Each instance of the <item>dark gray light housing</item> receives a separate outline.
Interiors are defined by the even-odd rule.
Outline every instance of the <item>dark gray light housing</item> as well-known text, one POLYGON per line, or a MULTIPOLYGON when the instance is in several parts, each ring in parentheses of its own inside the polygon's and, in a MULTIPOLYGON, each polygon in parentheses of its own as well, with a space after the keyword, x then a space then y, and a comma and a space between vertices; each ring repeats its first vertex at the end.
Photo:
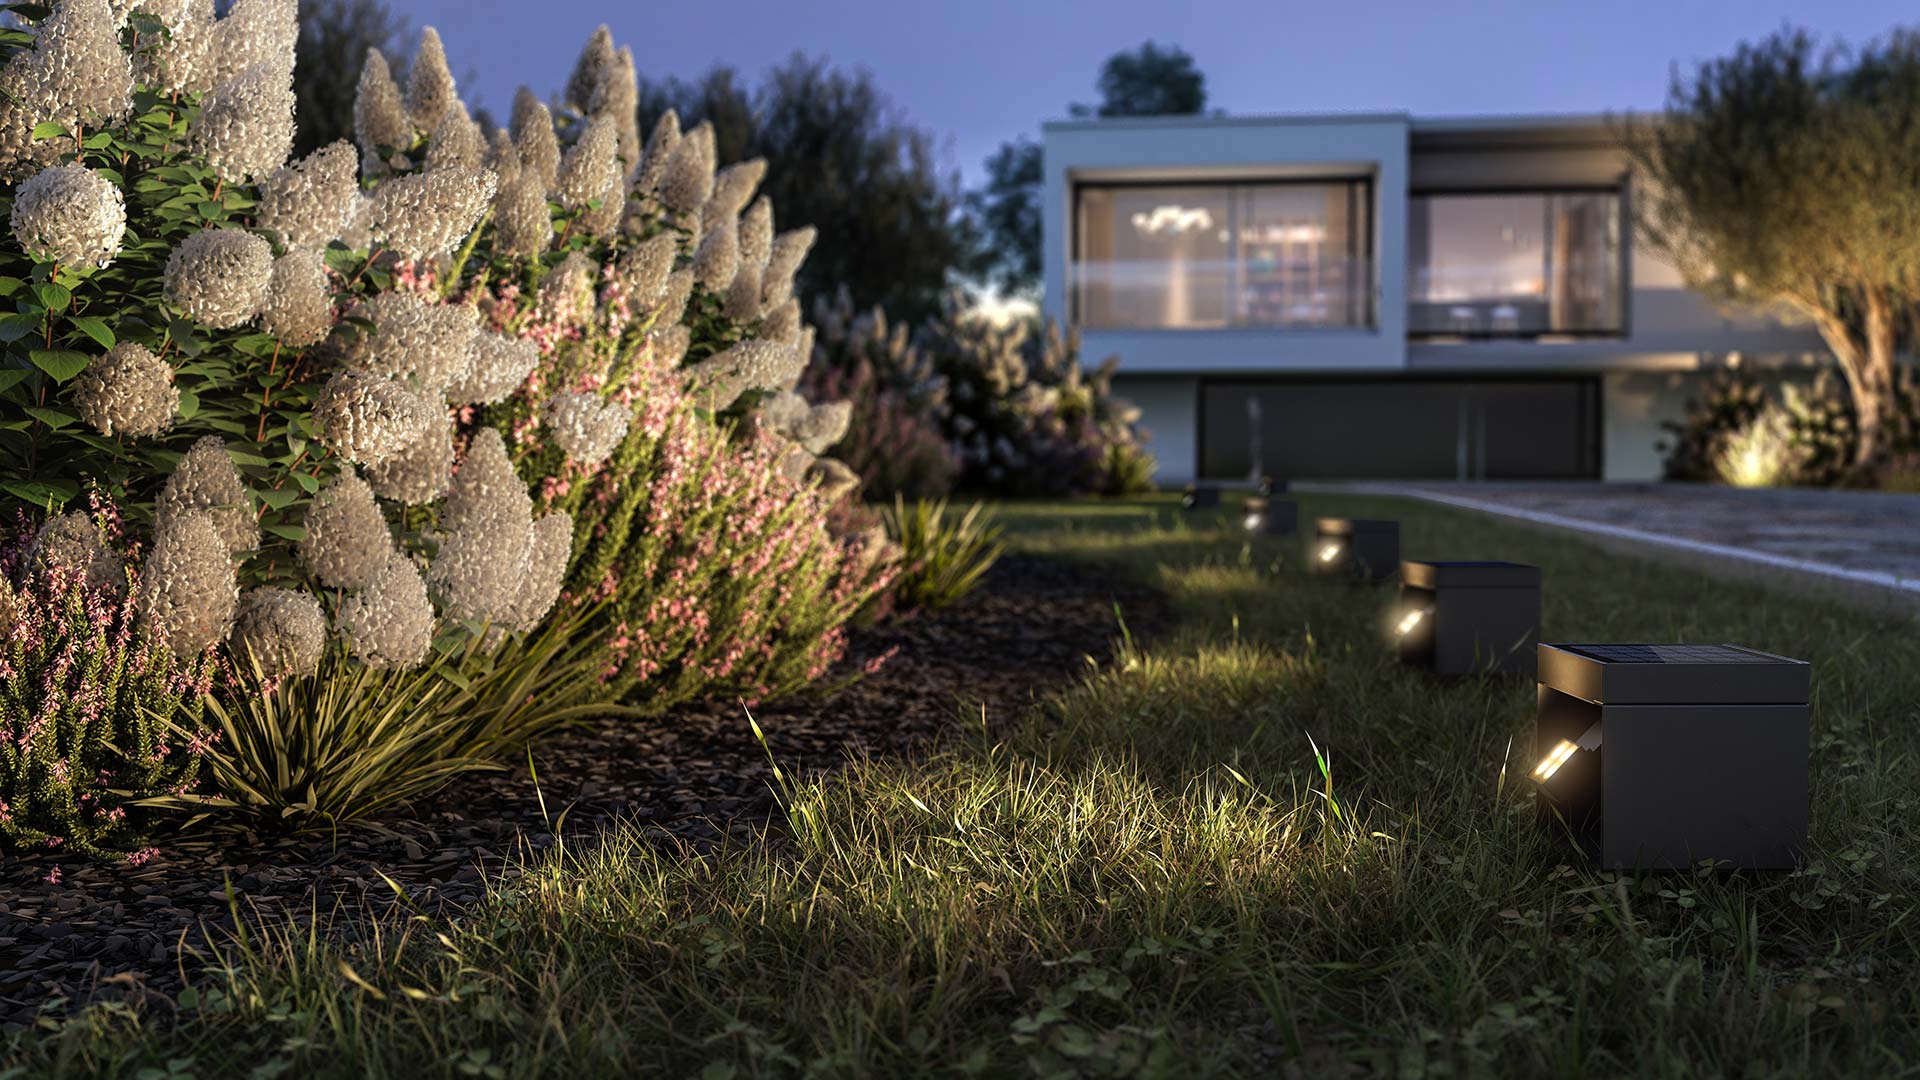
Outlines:
POLYGON ((1291 536, 1298 531, 1298 505, 1295 501, 1254 495, 1246 500, 1243 527, 1248 533, 1265 533, 1271 535, 1291 536))
POLYGON ((1309 569, 1315 573, 1348 576, 1370 581, 1383 581, 1395 574, 1399 564, 1399 535, 1397 521, 1375 519, 1317 518, 1315 524, 1315 535, 1307 554, 1309 569))
POLYGON ((1534 779, 1540 789, 1542 818, 1557 830, 1571 829, 1572 838, 1606 868, 1683 868, 1711 858, 1742 868, 1792 868, 1806 844, 1809 807, 1808 756, 1810 664, 1732 645, 1539 645, 1534 779))
POLYGON ((1402 662, 1446 675, 1485 674, 1534 675, 1540 616, 1540 570, 1534 566, 1505 562, 1460 562, 1402 561, 1399 604, 1394 617, 1399 654, 1402 662))
POLYGON ((1219 487, 1209 486, 1189 486, 1185 491, 1182 498, 1183 508, 1190 510, 1218 508, 1221 504, 1221 493, 1219 487))
POLYGON ((1276 478, 1269 476, 1263 476, 1258 486, 1258 494, 1266 495, 1286 494, 1289 489, 1287 480, 1283 478, 1276 478))

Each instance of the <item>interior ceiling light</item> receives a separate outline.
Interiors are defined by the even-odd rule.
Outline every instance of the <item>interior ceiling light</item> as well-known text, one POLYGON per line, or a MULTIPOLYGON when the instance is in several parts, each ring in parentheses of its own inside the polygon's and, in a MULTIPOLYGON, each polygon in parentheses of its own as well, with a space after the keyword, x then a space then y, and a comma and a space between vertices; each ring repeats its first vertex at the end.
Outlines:
POLYGON ((1187 208, 1176 205, 1161 205, 1148 212, 1137 212, 1131 216, 1131 224, 1139 231, 1152 234, 1169 233, 1177 234, 1195 230, 1212 228, 1213 220, 1209 211, 1204 208, 1187 208))

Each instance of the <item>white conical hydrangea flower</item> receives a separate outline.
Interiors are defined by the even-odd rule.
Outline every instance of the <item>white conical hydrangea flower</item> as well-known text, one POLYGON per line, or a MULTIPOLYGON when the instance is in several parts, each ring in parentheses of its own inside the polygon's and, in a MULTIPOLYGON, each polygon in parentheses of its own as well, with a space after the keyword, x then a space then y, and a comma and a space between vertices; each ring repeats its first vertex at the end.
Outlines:
POLYGON ((657 306, 665 296, 667 281, 675 260, 676 244, 671 236, 663 234, 653 237, 622 255, 616 263, 615 277, 631 308, 637 312, 645 312, 657 306))
POLYGON ((431 170, 451 166, 486 167, 487 143, 478 125, 472 120, 463 104, 456 100, 446 110, 439 123, 433 130, 426 159, 426 167, 431 170))
POLYGON ((632 49, 623 47, 617 51, 612 68, 606 73, 588 104, 589 115, 612 117, 616 122, 618 151, 623 179, 638 169, 645 154, 638 123, 638 79, 632 49))
POLYGON ((729 165, 716 174, 713 191, 702 210, 703 222, 711 223, 737 217, 747 205, 767 171, 767 161, 761 157, 729 165))
POLYGON ((630 422, 627 410, 614 404, 603 402, 595 395, 582 393, 563 393, 555 396, 548 404, 545 421, 556 442, 572 461, 590 468, 605 460, 625 437, 630 422))
POLYGON ((583 115, 587 113, 592 100, 615 60, 615 48, 610 28, 603 23, 590 36, 578 59, 565 89, 564 100, 566 106, 583 115))
POLYGON ((444 532, 455 533, 527 521, 531 519, 532 501, 525 484, 519 477, 507 453, 503 439, 496 429, 484 428, 476 433, 464 458, 455 473, 451 491, 441 509, 440 526, 444 532))
POLYGON ((169 300, 188 317, 212 329, 232 328, 254 317, 260 309, 271 282, 273 267, 272 246, 264 239, 239 228, 225 226, 203 230, 186 238, 171 252, 165 273, 165 288, 169 300))
POLYGON ((274 587, 259 587, 247 590, 240 598, 236 618, 227 642, 238 664, 252 666, 265 679, 312 675, 324 656, 327 640, 327 620, 317 599, 304 591, 274 587))
POLYGON ((761 340, 748 340, 686 368, 688 386, 702 405, 715 411, 725 410, 749 389, 784 389, 790 375, 797 374, 796 351, 792 346, 761 340))
POLYGON ((632 187, 635 195, 644 198, 654 193, 666 171, 668 163, 682 138, 677 113, 670 108, 659 117, 649 137, 640 165, 635 174, 632 187))
POLYGON ((480 167, 451 166, 431 172, 389 179, 376 188, 372 232, 375 239, 406 258, 421 259, 448 254, 468 236, 487 209, 496 189, 493 173, 480 167))
POLYGON ((296 0, 234 0, 226 15, 215 24, 209 59, 212 65, 211 80, 214 84, 224 82, 257 65, 262 65, 291 78, 295 65, 295 49, 299 33, 299 20, 296 0))
POLYGON ((213 90, 204 100, 200 114, 191 124, 190 145, 228 182, 238 182, 272 173, 285 163, 293 144, 295 99, 290 72, 282 72, 267 64, 256 64, 213 90))
POLYGON ((366 479, 379 496, 412 506, 426 505, 445 496, 449 489, 454 455, 451 418, 443 414, 438 420, 430 421, 419 439, 402 452, 366 469, 366 479))
POLYGON ((495 198, 493 220, 497 251, 510 256, 529 259, 536 258, 545 251, 553 236, 551 209, 545 193, 545 184, 531 171, 521 171, 502 184, 495 198))
POLYGON ((616 175, 598 198, 597 204, 591 204, 576 217, 574 226, 577 234, 596 239, 608 239, 618 231, 625 208, 621 195, 623 181, 616 175))
POLYGON ((550 271, 540 287, 539 306, 544 315, 559 325, 581 328, 589 322, 595 310, 594 297, 595 267, 583 252, 574 251, 550 271))
POLYGON ((455 81, 449 69, 443 45, 436 29, 429 26, 424 29, 409 69, 405 106, 414 126, 423 131, 433 131, 448 110, 457 100, 455 81))
POLYGON ((693 259, 692 268, 698 282, 714 293, 724 293, 735 277, 739 266, 737 235, 738 224, 736 219, 726 218, 710 224, 693 259))
POLYGON ((807 470, 807 478, 818 486, 820 498, 827 504, 837 503, 852 494, 861 484, 858 474, 842 462, 831 458, 820 458, 807 470))
POLYGON ((565 511, 554 511, 532 523, 528 555, 528 572, 522 580, 503 621, 509 629, 524 633, 534 630, 551 610, 564 584, 572 550, 573 521, 565 511))
POLYGON ((262 330, 290 347, 302 347, 322 341, 332 330, 334 322, 324 256, 319 250, 296 248, 274 261, 269 292, 259 312, 259 324, 262 330))
POLYGON ((620 174, 617 156, 617 133, 613 119, 599 116, 588 123, 581 137, 567 152, 560 166, 554 196, 562 205, 575 209, 586 206, 590 201, 601 197, 620 183, 620 174))
POLYGON ((521 168, 518 152, 507 129, 495 128, 487 147, 482 163, 495 173, 499 187, 503 189, 518 178, 521 168))
POLYGON ((43 118, 58 121, 72 128, 76 123, 91 129, 126 116, 132 109, 133 72, 130 58, 121 47, 119 31, 107 0, 61 0, 40 27, 33 53, 36 78, 42 82, 36 104, 42 105, 43 118))
POLYGON ((770 308, 783 302, 793 295, 795 275, 815 242, 818 233, 811 225, 779 234, 772 242, 767 267, 762 277, 764 306, 770 308))
POLYGON ((694 273, 691 267, 674 271, 668 276, 665 292, 660 302, 654 325, 658 328, 672 325, 680 322, 690 301, 694 284, 694 273))
POLYGON ((140 49, 133 57, 136 81, 165 93, 201 93, 216 84, 216 26, 213 0, 143 0, 136 9, 158 20, 168 31, 151 41, 143 40, 140 49))
POLYGON ((278 236, 283 244, 292 248, 323 249, 346 228, 358 195, 358 156, 352 145, 341 139, 279 169, 261 185, 257 222, 261 228, 278 236))
POLYGON ((666 207, 683 214, 697 215, 711 195, 714 187, 715 139, 711 124, 703 122, 679 141, 668 158, 658 185, 659 198, 666 207))
POLYGON ((691 329, 682 323, 676 323, 662 328, 656 329, 649 334, 648 339, 654 357, 663 369, 670 370, 677 368, 685 357, 691 345, 691 329))
POLYGON ((196 511, 173 515, 156 528, 153 548, 141 570, 138 606, 143 622, 176 656, 195 656, 228 636, 239 597, 233 562, 211 515, 196 511))
POLYGON ((305 537, 298 546, 299 560, 307 572, 328 588, 361 589, 369 585, 385 565, 394 547, 390 530, 368 483, 350 469, 343 471, 321 489, 307 509, 303 521, 305 537))
POLYGON ((844 437, 850 425, 852 406, 851 402, 842 401, 814 406, 794 425, 791 436, 811 453, 822 454, 844 437))
POLYGON ((227 451, 223 440, 216 436, 204 436, 194 444, 178 463, 155 502, 156 528, 164 528, 172 518, 185 513, 205 513, 214 523, 228 552, 236 554, 258 548, 259 530, 254 510, 243 479, 227 451))
POLYGON ((511 613, 512 604, 530 572, 529 559, 532 534, 530 519, 502 520, 481 528, 452 532, 443 539, 426 575, 430 593, 439 600, 443 614, 452 619, 502 624, 511 613))
POLYGON ((13 233, 27 253, 35 259, 75 266, 104 267, 118 253, 126 228, 125 204, 118 186, 99 173, 79 165, 59 165, 43 170, 17 187, 10 221, 13 233))
POLYGON ((761 294, 760 269, 752 266, 741 266, 728 286, 724 295, 723 313, 727 318, 737 322, 749 322, 759 318, 761 311, 761 294))
POLYGON ((369 667, 379 669, 409 669, 421 663, 431 645, 435 618, 421 575, 406 555, 394 550, 371 583, 342 602, 338 618, 339 627, 354 656, 369 667))
POLYGON ((796 343, 802 327, 799 300, 791 297, 770 310, 764 310, 759 336, 767 340, 792 344, 796 343))
POLYGON ((179 397, 172 368, 139 343, 123 340, 102 356, 94 358, 74 381, 69 392, 71 402, 82 420, 105 437, 145 438, 170 430, 178 409, 179 397))
POLYGON ((43 577, 59 569, 79 575, 89 588, 117 599, 125 595, 127 582, 124 563, 108 545, 105 536, 93 518, 84 512, 74 511, 49 519, 38 531, 28 553, 28 565, 33 574, 43 577))
POLYGON ((504 400, 523 384, 539 361, 539 347, 535 341, 482 331, 473 336, 468 377, 448 387, 446 394, 449 405, 494 404, 504 400))
POLYGON ((353 199, 346 224, 342 229, 338 238, 343 245, 354 251, 369 250, 372 245, 372 224, 376 204, 374 200, 362 193, 356 192, 353 199))
POLYGON ((367 301, 363 313, 376 328, 362 337, 348 359, 353 365, 393 379, 406 380, 429 396, 437 398, 447 387, 466 378, 469 370, 473 338, 477 330, 477 312, 467 304, 437 304, 407 292, 380 292, 367 301))
POLYGON ((383 171, 385 161, 380 148, 385 147, 394 152, 403 152, 413 143, 415 133, 385 58, 378 49, 369 49, 357 87, 354 105, 354 132, 361 154, 363 168, 370 174, 383 171))
POLYGON ((561 155, 550 111, 524 86, 516 94, 510 130, 519 154, 522 171, 538 179, 544 192, 552 190, 557 181, 561 155))
POLYGON ((322 444, 350 462, 372 465, 404 451, 418 439, 438 411, 397 381, 365 371, 336 372, 323 387, 315 400, 312 413, 322 444))
POLYGON ((738 229, 738 242, 741 264, 764 272, 770 261, 774 231, 772 204, 770 199, 764 195, 756 199, 741 218, 738 229))

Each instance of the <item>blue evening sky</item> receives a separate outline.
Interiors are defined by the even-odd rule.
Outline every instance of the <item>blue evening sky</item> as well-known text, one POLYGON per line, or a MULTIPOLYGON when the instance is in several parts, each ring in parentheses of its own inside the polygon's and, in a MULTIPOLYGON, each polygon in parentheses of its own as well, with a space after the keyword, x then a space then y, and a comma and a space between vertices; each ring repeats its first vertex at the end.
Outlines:
POLYGON ((1515 112, 1600 112, 1658 107, 1673 65, 1713 57, 1789 23, 1810 27, 1826 41, 1859 42, 1901 24, 1920 25, 1920 7, 1883 0, 1620 0, 1577 4, 1554 0, 1424 3, 1354 0, 1339 2, 1148 0, 975 0, 965 3, 858 0, 818 3, 789 0, 517 0, 389 0, 413 26, 436 25, 466 94, 505 116, 516 84, 527 83, 544 96, 563 82, 583 41, 598 23, 608 23, 645 74, 692 76, 721 61, 753 76, 798 50, 869 70, 912 122, 936 134, 947 166, 977 180, 981 162, 1003 140, 1065 113, 1069 101, 1095 101, 1094 78, 1104 57, 1148 39, 1184 46, 1206 72, 1212 105, 1237 114, 1340 110, 1389 110, 1431 115, 1515 112))

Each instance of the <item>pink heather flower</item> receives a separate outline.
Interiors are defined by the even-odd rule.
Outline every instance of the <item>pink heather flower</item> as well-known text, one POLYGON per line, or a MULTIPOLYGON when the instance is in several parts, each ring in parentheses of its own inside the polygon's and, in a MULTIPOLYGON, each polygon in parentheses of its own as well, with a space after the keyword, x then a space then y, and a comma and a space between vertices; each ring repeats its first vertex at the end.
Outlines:
POLYGON ((62 873, 60 867, 54 866, 50 871, 43 879, 46 883, 56 885, 60 884, 62 879, 62 873))

